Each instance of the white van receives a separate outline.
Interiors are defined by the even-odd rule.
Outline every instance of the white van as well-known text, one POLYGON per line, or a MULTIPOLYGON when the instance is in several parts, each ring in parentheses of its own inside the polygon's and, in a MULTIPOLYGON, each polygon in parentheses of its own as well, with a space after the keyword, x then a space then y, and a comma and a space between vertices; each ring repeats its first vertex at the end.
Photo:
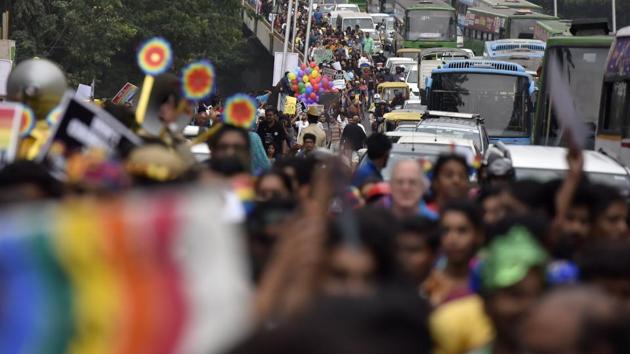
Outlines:
POLYGON ((313 5, 315 8, 319 8, 323 15, 326 15, 331 12, 334 11, 337 4, 346 4, 348 0, 317 0, 317 2, 313 5))
POLYGON ((337 16, 335 22, 337 27, 344 30, 350 26, 353 30, 357 24, 361 30, 365 32, 374 32, 374 22, 372 18, 369 14, 362 13, 348 12, 337 12, 337 16))
POLYGON ((335 7, 334 11, 342 12, 353 12, 357 13, 361 12, 359 7, 355 4, 342 3, 338 3, 335 7))

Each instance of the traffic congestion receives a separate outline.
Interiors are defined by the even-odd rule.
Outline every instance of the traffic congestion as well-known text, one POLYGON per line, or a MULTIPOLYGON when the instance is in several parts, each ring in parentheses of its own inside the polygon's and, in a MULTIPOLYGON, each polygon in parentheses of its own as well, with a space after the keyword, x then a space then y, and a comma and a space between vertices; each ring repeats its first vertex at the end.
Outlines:
POLYGON ((521 0, 243 0, 240 9, 244 29, 263 46, 270 45, 274 61, 273 85, 226 95, 219 79, 224 74, 210 57, 183 62, 168 37, 146 37, 137 48, 133 63, 144 76, 105 98, 95 83, 72 89, 73 70, 44 56, 8 63, 0 111, 0 353, 50 353, 245 354, 256 353, 351 354, 630 354, 630 27, 610 29, 606 19, 561 19, 540 5, 521 0))

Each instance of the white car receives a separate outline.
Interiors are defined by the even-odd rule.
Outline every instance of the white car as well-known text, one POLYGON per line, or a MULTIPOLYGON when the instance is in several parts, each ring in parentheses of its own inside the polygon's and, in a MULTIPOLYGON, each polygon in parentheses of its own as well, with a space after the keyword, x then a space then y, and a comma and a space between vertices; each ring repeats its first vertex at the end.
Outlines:
POLYGON ((395 140, 395 143, 403 145, 408 144, 415 146, 419 151, 436 156, 441 154, 450 153, 457 153, 463 155, 471 165, 479 153, 479 151, 472 139, 456 138, 445 136, 439 136, 432 134, 422 133, 407 131, 394 131, 385 133, 390 139, 395 140))
POLYGON ((424 111, 428 108, 427 107, 426 105, 422 105, 422 103, 420 99, 409 99, 405 101, 405 102, 402 109, 407 110, 417 110, 424 111))
POLYGON ((405 72, 409 72, 410 71, 415 67, 417 67, 417 63, 414 59, 405 57, 389 57, 385 64, 385 68, 390 69, 391 72, 395 72, 395 67, 399 66, 403 66, 405 68, 405 72))
MULTIPOLYGON (((517 179, 532 179, 544 182, 558 178, 562 178, 568 169, 568 166, 566 161, 567 149, 561 147, 516 145, 505 145, 510 155, 517 179)), ((605 184, 619 189, 626 197, 630 195, 630 171, 624 166, 610 157, 598 151, 587 150, 583 151, 584 161, 583 171, 591 182, 605 184)))
MULTIPOLYGON (((451 139, 447 142, 439 139, 437 143, 433 137, 420 137, 419 133, 413 138, 407 139, 416 141, 416 143, 411 143, 407 142, 394 144, 391 150, 387 166, 381 172, 385 182, 389 180, 394 166, 399 161, 409 159, 428 162, 430 165, 434 164, 438 157, 443 154, 456 153, 461 154, 472 164, 471 157, 475 148, 471 145, 472 141, 459 140, 454 143, 464 144, 452 146, 453 140, 451 139)), ((367 162, 366 153, 361 157, 360 166, 367 162)), ((477 180, 474 174, 470 177, 472 181, 477 180)), ((401 140, 406 138, 401 137, 401 140)))
POLYGON ((347 3, 347 0, 318 0, 317 2, 313 4, 314 9, 319 8, 321 12, 322 12, 324 16, 333 11, 334 11, 336 5, 339 4, 343 3, 347 3))
POLYGON ((358 13, 361 12, 359 7, 355 4, 336 4, 334 10, 334 11, 341 12, 341 11, 348 12, 354 12, 358 13))
POLYGON ((417 66, 411 69, 411 70, 407 72, 407 76, 405 80, 405 81, 408 85, 410 88, 410 99, 420 100, 420 87, 418 82, 419 78, 417 67, 417 66))

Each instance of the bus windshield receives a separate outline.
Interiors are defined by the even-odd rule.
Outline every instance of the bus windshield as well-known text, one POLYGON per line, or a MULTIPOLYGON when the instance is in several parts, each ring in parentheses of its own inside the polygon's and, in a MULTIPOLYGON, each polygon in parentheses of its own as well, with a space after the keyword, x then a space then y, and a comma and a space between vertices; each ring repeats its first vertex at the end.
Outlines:
POLYGON ((343 20, 343 27, 341 28, 346 28, 351 27, 353 30, 357 24, 362 30, 370 30, 374 29, 374 23, 372 19, 370 18, 347 18, 343 20))
POLYGON ((408 73, 407 79, 406 81, 407 83, 416 84, 418 83, 418 71, 416 70, 410 70, 408 73))
POLYGON ((471 113, 478 113, 484 118, 487 131, 491 137, 526 137, 530 135, 529 119, 528 114, 529 99, 528 92, 529 81, 527 77, 495 74, 473 73, 432 73, 433 81, 430 92, 429 109, 454 112, 471 113))
POLYGON ((375 24, 379 25, 383 23, 384 21, 386 31, 394 31, 395 29, 395 25, 394 18, 390 16, 384 16, 382 17, 373 17, 375 21, 375 24))
POLYGON ((422 39, 427 40, 452 40, 456 38, 456 34, 455 17, 454 13, 445 11, 410 11, 408 14, 408 31, 407 40, 418 40, 422 39))
POLYGON ((516 39, 521 37, 522 34, 529 35, 533 38, 534 30, 535 26, 539 19, 511 19, 510 26, 510 38, 516 39))
POLYGON ((550 48, 550 55, 559 59, 563 74, 569 82, 570 95, 573 99, 577 112, 581 112, 583 120, 588 123, 597 123, 599 113, 602 83, 602 78, 604 73, 605 65, 609 50, 609 47, 592 48, 564 47, 550 48))

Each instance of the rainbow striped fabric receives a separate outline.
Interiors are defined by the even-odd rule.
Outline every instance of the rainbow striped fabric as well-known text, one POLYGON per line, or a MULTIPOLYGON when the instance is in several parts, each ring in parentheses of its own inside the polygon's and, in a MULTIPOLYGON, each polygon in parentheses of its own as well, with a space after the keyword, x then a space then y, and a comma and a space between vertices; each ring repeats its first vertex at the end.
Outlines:
POLYGON ((82 199, 56 204, 39 204, 14 209, 0 213, 0 353, 211 353, 230 344, 244 330, 249 319, 248 306, 250 298, 247 273, 237 227, 222 222, 216 216, 224 207, 220 193, 198 189, 165 191, 149 194, 138 194, 106 200, 82 199))

